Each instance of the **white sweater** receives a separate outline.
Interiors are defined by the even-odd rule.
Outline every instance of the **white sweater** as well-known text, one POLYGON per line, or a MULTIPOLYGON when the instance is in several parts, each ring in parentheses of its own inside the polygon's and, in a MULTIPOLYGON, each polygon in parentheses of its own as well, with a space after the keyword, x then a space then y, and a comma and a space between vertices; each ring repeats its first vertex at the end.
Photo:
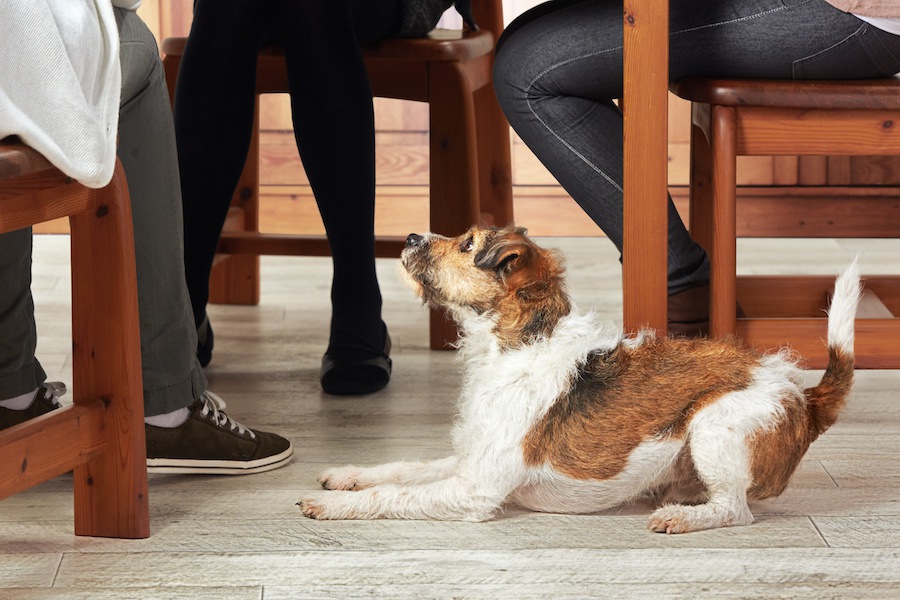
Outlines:
POLYGON ((89 187, 102 187, 110 181, 115 163, 121 76, 118 33, 113 7, 136 8, 140 0, 95 1, 91 0, 1 0, 0 5, 0 139, 10 135, 17 135, 65 173, 89 187))

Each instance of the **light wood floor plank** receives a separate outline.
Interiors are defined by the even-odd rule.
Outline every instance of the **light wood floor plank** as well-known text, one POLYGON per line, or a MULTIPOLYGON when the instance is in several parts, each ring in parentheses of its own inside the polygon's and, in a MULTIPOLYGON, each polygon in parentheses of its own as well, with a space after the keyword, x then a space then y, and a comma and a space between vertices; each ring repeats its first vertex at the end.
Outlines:
MULTIPOLYGON (((61 588, 35 589, 24 588, 5 590, 9 595, 10 600, 163 600, 260 600, 263 596, 263 590, 261 586, 246 587, 242 586, 226 587, 203 587, 195 585, 180 587, 169 586, 164 588, 154 587, 139 587, 131 588, 121 587, 69 589, 61 588)), ((307 597, 302 593, 298 592, 291 597, 296 598, 307 597)), ((1 593, 0 598, 7 598, 1 593)))
POLYGON ((299 598, 327 600, 363 597, 418 600, 475 599, 506 600, 583 600, 587 598, 661 600, 775 599, 790 600, 847 600, 892 599, 900 597, 900 586, 893 584, 872 583, 862 584, 825 583, 781 584, 704 584, 700 586, 693 584, 596 584, 587 588, 581 584, 559 583, 544 585, 517 583, 466 585, 396 585, 346 586, 321 584, 292 587, 282 586, 266 586, 263 600, 295 600, 299 598))
POLYGON ((851 516, 837 517, 817 516, 812 518, 813 523, 830 547, 841 548, 900 548, 900 516, 896 515, 885 516, 875 515, 873 516, 851 516))
MULTIPOLYGON (((235 518, 221 519, 170 520, 156 529, 150 541, 102 539, 87 541, 71 536, 71 523, 62 520, 38 522, 0 524, 0 539, 15 539, 18 552, 141 553, 197 552, 248 553, 307 551, 350 551, 457 550, 463 548, 482 551, 504 551, 552 549, 721 548, 823 548, 827 545, 808 517, 778 516, 761 518, 749 536, 746 530, 732 528, 701 532, 695 536, 659 536, 646 529, 647 515, 578 516, 534 514, 512 509, 497 520, 480 524, 464 523, 385 521, 367 522, 314 522, 298 518, 297 514, 243 519, 235 518)), ((9 545, 0 541, 0 555, 8 551, 9 545)))
POLYGON ((10 551, 0 553, 0 598, 5 593, 2 588, 16 587, 35 588, 48 587, 52 585, 63 554, 53 552, 43 553, 28 551, 25 546, 33 547, 30 540, 18 540, 19 544, 13 543, 9 545, 10 551))
POLYGON ((169 586, 203 585, 202 574, 211 575, 210 585, 229 586, 282 585, 294 586, 325 581, 349 585, 439 584, 447 585, 528 584, 539 586, 578 584, 584 586, 613 583, 762 583, 900 583, 900 549, 715 549, 602 549, 565 549, 499 551, 469 550, 410 550, 392 551, 225 553, 114 553, 94 554, 74 553, 65 555, 56 578, 56 587, 169 586), (208 571, 211 564, 217 565, 214 575, 208 571))

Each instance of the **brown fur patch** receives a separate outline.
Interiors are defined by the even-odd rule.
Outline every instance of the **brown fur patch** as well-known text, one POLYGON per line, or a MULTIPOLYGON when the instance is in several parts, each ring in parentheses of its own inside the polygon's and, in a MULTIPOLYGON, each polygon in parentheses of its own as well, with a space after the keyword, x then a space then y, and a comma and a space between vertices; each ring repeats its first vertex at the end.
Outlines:
POLYGON ((806 394, 810 407, 813 428, 817 436, 826 431, 837 419, 838 414, 845 404, 854 380, 854 356, 846 354, 836 348, 829 347, 829 363, 822 379, 817 386, 806 390, 806 394))
POLYGON ((523 442, 525 463, 534 466, 549 463, 558 471, 576 479, 610 479, 624 470, 631 452, 642 442, 657 437, 684 437, 687 424, 694 413, 727 393, 747 387, 751 380, 751 370, 758 362, 758 355, 751 350, 725 342, 663 338, 649 341, 633 350, 620 345, 611 355, 597 355, 590 358, 570 392, 555 403, 540 422, 526 436, 523 442))
POLYGON ((829 364, 819 384, 804 391, 807 401, 805 407, 792 400, 782 400, 785 415, 774 429, 761 432, 748 441, 751 454, 751 470, 753 484, 748 491, 748 498, 759 499, 777 496, 783 492, 800 461, 813 441, 836 421, 838 413, 843 407, 852 386, 854 358, 834 348, 829 348, 829 364))
POLYGON ((507 347, 515 347, 541 337, 549 336, 561 318, 569 314, 571 306, 562 283, 563 263, 555 253, 532 245, 526 254, 525 260, 505 276, 506 294, 498 299, 495 309, 498 315, 498 321, 494 332, 501 344, 507 347))
POLYGON ((762 499, 777 496, 783 492, 802 457, 816 436, 811 434, 809 427, 810 420, 807 410, 794 399, 786 399, 781 401, 786 414, 774 428, 759 432, 748 441, 751 459, 751 476, 753 482, 747 492, 748 499, 762 499))

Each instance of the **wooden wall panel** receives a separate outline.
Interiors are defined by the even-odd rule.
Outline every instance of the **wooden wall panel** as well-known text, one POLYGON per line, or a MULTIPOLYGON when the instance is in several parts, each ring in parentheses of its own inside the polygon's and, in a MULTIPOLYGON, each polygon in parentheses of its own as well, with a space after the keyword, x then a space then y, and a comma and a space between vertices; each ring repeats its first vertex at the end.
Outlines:
POLYGON ((854 185, 900 185, 900 157, 895 156, 889 157, 849 157, 847 168, 849 179, 848 183, 854 185))
POLYGON ((144 0, 137 12, 159 40, 172 36, 186 36, 189 32, 192 15, 193 0, 144 0))
MULTIPOLYGON (((376 183, 380 186, 397 186, 423 187, 428 185, 428 139, 427 132, 399 132, 378 131, 376 135, 376 183)), ((308 185, 292 131, 265 131, 261 134, 260 153, 260 169, 265 175, 262 180, 266 186, 284 185, 289 186, 308 185)))

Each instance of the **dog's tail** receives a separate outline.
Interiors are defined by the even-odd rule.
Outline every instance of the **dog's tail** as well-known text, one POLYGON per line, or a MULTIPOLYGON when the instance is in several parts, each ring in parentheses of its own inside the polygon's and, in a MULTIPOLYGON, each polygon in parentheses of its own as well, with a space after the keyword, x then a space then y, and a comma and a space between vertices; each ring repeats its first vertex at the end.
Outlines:
POLYGON ((805 391, 810 419, 811 433, 816 436, 824 432, 836 421, 838 414, 844 405, 853 383, 855 319, 861 294, 860 277, 857 259, 837 278, 830 309, 828 313, 827 340, 829 355, 829 363, 819 384, 805 391))

